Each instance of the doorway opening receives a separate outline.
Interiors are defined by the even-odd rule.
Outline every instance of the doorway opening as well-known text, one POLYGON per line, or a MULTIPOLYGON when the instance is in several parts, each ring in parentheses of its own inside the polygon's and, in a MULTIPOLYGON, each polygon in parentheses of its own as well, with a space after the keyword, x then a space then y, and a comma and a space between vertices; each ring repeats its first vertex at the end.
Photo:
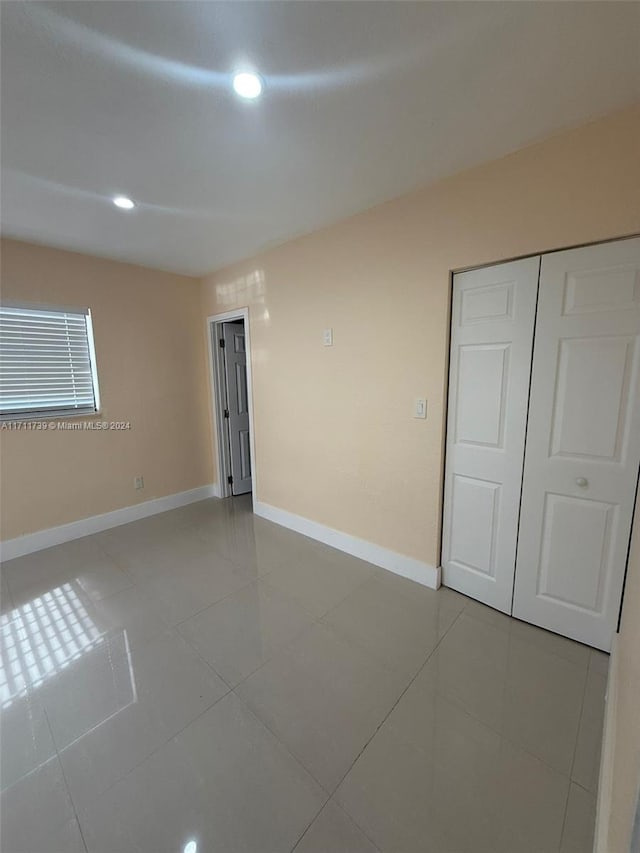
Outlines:
POLYGON ((248 308, 208 317, 208 330, 213 408, 217 454, 219 491, 222 498, 251 494, 255 504, 255 460, 253 426, 251 362, 251 355, 248 308))

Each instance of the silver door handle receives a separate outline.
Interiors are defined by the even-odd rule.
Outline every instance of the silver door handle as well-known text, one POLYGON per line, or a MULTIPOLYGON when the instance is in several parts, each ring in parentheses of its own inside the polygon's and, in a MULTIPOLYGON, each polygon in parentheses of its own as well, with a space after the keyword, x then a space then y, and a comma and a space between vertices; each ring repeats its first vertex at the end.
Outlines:
POLYGON ((576 485, 580 487, 587 487, 588 485, 588 481, 586 478, 582 477, 578 477, 575 481, 576 485))

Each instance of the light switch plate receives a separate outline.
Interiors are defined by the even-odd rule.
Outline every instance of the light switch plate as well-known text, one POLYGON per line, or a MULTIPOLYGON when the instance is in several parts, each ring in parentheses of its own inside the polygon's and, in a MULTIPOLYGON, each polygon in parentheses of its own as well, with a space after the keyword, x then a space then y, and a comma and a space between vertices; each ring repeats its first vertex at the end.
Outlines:
POLYGON ((328 328, 323 331, 323 342, 324 346, 333 346, 333 328, 328 328))
POLYGON ((414 402, 414 418, 426 419, 427 415, 427 400, 423 398, 416 398, 414 402))

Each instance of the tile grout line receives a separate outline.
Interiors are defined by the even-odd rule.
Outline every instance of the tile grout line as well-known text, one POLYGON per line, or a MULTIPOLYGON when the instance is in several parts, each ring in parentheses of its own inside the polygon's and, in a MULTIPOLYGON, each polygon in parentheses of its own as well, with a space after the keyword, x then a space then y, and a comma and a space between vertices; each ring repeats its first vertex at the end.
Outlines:
POLYGON ((85 839, 83 830, 75 803, 60 754, 56 740, 54 736, 45 702, 42 702, 42 709, 55 751, 57 759, 64 782, 65 788, 70 802, 81 839, 86 853, 88 853, 89 849, 85 839))
MULTIPOLYGON (((590 657, 585 670, 582 698, 571 763, 569 769, 566 773, 549 764, 546 760, 537 755, 529 749, 506 735, 502 731, 498 731, 485 723, 482 724, 500 736, 505 741, 533 758, 555 773, 563 777, 568 783, 562 825, 559 842, 560 848, 564 835, 570 792, 572 784, 580 784, 573 781, 573 769, 584 708, 588 678, 590 669, 590 657)), ((550 654, 566 662, 573 664, 571 660, 555 652, 546 650, 550 654)), ((461 710, 473 719, 477 719, 465 709, 461 710)), ((579 785, 586 792, 595 796, 592 792, 579 785)), ((524 638, 522 641, 528 643, 524 638)))
MULTIPOLYGON (((257 584, 261 579, 271 573, 267 572, 257 577, 253 578, 246 583, 236 589, 231 591, 220 598, 213 601, 188 616, 172 624, 165 619, 159 611, 157 615, 165 621, 167 627, 176 630, 182 635, 178 628, 181 625, 235 594, 247 588, 253 584, 257 584)), ((121 571, 126 572, 132 579, 133 586, 127 589, 137 588, 154 607, 156 609, 154 598, 145 588, 144 583, 141 582, 124 569, 119 567, 121 571)), ((245 567, 228 558, 223 557, 231 562, 240 569, 245 567)), ((106 596, 103 600, 110 598, 112 596, 106 596)), ((122 589, 120 592, 127 591, 122 589)))
MULTIPOLYGON (((445 637, 453 627, 465 609, 466 604, 456 616, 425 659, 384 718, 358 754, 344 775, 329 794, 329 798, 331 798, 364 750, 422 670, 445 637)), ((272 656, 230 689, 251 712, 272 734, 326 792, 326 787, 318 781, 308 768, 301 762, 289 748, 261 717, 251 709, 244 698, 236 692, 241 685, 267 665, 274 658, 272 656)), ((315 626, 319 625, 328 629, 333 633, 331 627, 323 622, 324 617, 335 608, 333 606, 321 616, 313 618, 313 622, 306 627, 289 642, 280 647, 274 654, 284 652, 305 633, 309 631, 315 626)), ((389 667, 377 660, 374 656, 367 652, 367 656, 370 657, 384 669, 389 671, 389 667)), ((351 646, 351 642, 336 635, 341 642, 351 646)), ((334 606, 336 607, 352 594, 353 590, 334 606)), ((367 583, 371 578, 361 584, 367 583)))
MULTIPOLYGON (((333 795, 343 780, 339 782, 334 791, 330 792, 324 784, 319 781, 313 773, 278 735, 248 704, 242 696, 236 693, 236 689, 242 682, 230 690, 249 714, 263 727, 268 731, 278 744, 309 777, 313 780, 323 793, 328 797, 309 822, 290 850, 293 853, 316 820, 330 802, 340 808, 351 821, 372 845, 376 851, 380 852, 378 847, 340 804, 334 800, 333 795)), ((244 681, 269 662, 268 660, 243 680, 244 681)), ((304 630, 309 630, 316 624, 321 624, 319 617, 313 624, 304 630)))
MULTIPOLYGON (((190 726, 196 722, 232 692, 230 689, 203 710, 176 732, 160 743, 125 773, 111 783, 100 793, 92 797, 86 806, 88 807, 129 776, 159 751, 180 735, 190 726)), ((80 818, 77 813, 75 803, 69 789, 69 795, 80 826, 80 818)), ((61 759, 60 762, 66 783, 66 777, 61 759)))
MULTIPOLYGON (((583 709, 586 690, 586 680, 583 689, 582 699, 580 711, 578 715, 578 730, 576 734, 576 741, 574 745, 574 754, 571 761, 571 766, 568 771, 562 771, 550 764, 543 758, 539 756, 526 747, 510 737, 503 732, 476 717, 455 701, 450 699, 461 711, 471 718, 476 720, 499 736, 504 740, 516 747, 528 755, 534 758, 555 773, 569 779, 570 783, 573 783, 572 773, 579 730, 583 709)), ((543 650, 548 654, 573 666, 578 667, 577 663, 553 651, 543 650)), ((522 642, 538 648, 536 644, 525 639, 519 638, 522 642)), ((473 619, 484 624, 490 624, 484 622, 471 614, 467 614, 469 618, 473 619)), ((513 617, 508 617, 516 622, 521 622, 513 617)), ((589 664, 587 664, 586 672, 588 677, 589 664)), ((539 628, 544 632, 546 629, 539 628)))
MULTIPOLYGON (((297 600, 283 592, 278 588, 268 582, 268 577, 273 570, 270 571, 256 577, 237 589, 226 594, 221 598, 214 601, 192 614, 180 620, 170 627, 177 629, 182 625, 232 596, 237 594, 253 585, 257 585, 262 582, 268 583, 270 589, 286 598, 293 604, 299 607, 308 615, 315 620, 318 619, 297 600)), ((243 568, 239 564, 233 564, 243 568)))
MULTIPOLYGON (((443 641, 466 611, 468 605, 466 603, 431 651, 422 665, 400 695, 398 699, 378 726, 375 731, 360 751, 347 771, 331 794, 331 799, 335 799, 335 794, 356 763, 418 676, 428 663, 443 641)), ((565 815, 560 839, 561 843, 568 804, 569 791, 572 783, 571 772, 565 773, 550 765, 546 761, 517 742, 506 736, 501 732, 488 725, 477 718, 467 710, 454 702, 455 706, 471 719, 478 722, 513 746, 519 749, 568 782, 567 795, 565 806, 565 815)), ((361 831, 366 835, 363 829, 345 808, 341 806, 345 812, 361 831)), ((583 690, 583 703, 586 689, 586 681, 583 690)), ((337 800, 337 805, 341 805, 337 800)))
POLYGON ((250 581, 225 595, 219 599, 208 604, 195 612, 173 624, 171 627, 178 631, 182 637, 182 634, 179 630, 180 626, 220 603, 224 602, 227 598, 244 590, 256 583, 258 579, 255 578, 250 581))
MULTIPOLYGON (((265 580, 273 591, 281 595, 294 605, 302 610, 311 620, 310 624, 301 629, 297 634, 288 641, 275 649, 273 654, 264 661, 255 669, 250 673, 244 676, 233 686, 229 685, 231 690, 235 693, 236 689, 242 684, 266 666, 278 654, 285 651, 304 634, 309 631, 316 625, 320 625, 334 633, 332 628, 323 621, 327 614, 345 601, 356 590, 352 590, 343 598, 328 610, 320 616, 317 616, 310 611, 297 599, 289 595, 265 580)), ((192 615, 174 626, 180 636, 197 652, 195 648, 188 639, 179 630, 179 626, 190 620, 192 615)), ((256 579, 253 583, 257 583, 265 579, 273 570, 256 579)), ((215 673, 227 684, 228 683, 215 669, 210 663, 209 665, 215 673)), ((197 613, 194 616, 198 615, 219 602, 215 602, 197 613)), ((369 578, 361 583, 356 589, 360 588, 372 578, 369 578)), ((218 601, 222 601, 236 593, 229 593, 229 595, 218 601)), ((342 642, 349 642, 337 635, 342 642)), ((242 587, 243 590, 248 587, 242 587)), ((242 698, 237 694, 238 698, 242 698)))
MULTIPOLYGON (((377 573, 373 570, 368 578, 366 578, 353 589, 348 592, 345 597, 341 599, 329 608, 319 619, 320 622, 325 619, 346 601, 358 592, 364 587, 374 582, 377 578, 377 573)), ((389 574, 394 575, 390 571, 389 574)))
POLYGON ((565 804, 559 847, 561 849, 566 829, 569 806, 569 801, 571 793, 571 787, 573 783, 573 773, 574 769, 578 743, 584 712, 591 660, 591 656, 587 664, 585 678, 583 687, 581 707, 578 722, 571 763, 569 771, 569 782, 565 804))
MULTIPOLYGON (((331 797, 330 793, 292 752, 271 729, 247 704, 235 691, 235 688, 230 686, 226 680, 221 676, 209 662, 205 660, 186 638, 177 630, 177 626, 172 626, 167 623, 166 630, 173 632, 185 642, 194 652, 199 660, 206 665, 206 667, 218 677, 227 688, 226 692, 176 732, 160 743, 150 752, 118 779, 113 782, 103 791, 95 797, 96 800, 101 797, 117 784, 123 780, 136 770, 156 753, 181 734, 190 726, 207 713, 223 699, 227 697, 232 693, 249 713, 266 729, 277 742, 279 746, 287 752, 295 762, 318 786, 328 797, 322 807, 323 808, 331 797)), ((85 848, 88 852, 82 831, 80 820, 73 797, 69 788, 64 769, 53 734, 51 731, 52 738, 60 764, 67 789, 83 840, 85 844, 85 848)), ((313 624, 302 630, 308 630, 320 620, 314 619, 313 624)), ((157 638, 151 638, 146 642, 152 642, 157 638)), ((270 661, 266 661, 260 668, 270 661)), ((295 639, 301 635, 299 633, 295 639)), ((49 725, 48 716, 47 723, 49 725)))
POLYGON ((422 664, 400 694, 395 702, 381 721, 340 780, 330 795, 333 796, 362 754, 395 709, 404 696, 426 666, 442 642, 460 618, 465 609, 464 606, 447 629, 439 639, 422 664))
POLYGON ((587 788, 581 783, 573 779, 570 779, 571 784, 581 789, 585 793, 592 797, 597 798, 597 791, 594 791, 587 788))
POLYGON ((324 811, 327 806, 330 801, 331 803, 331 797, 329 797, 312 819, 295 842, 292 848, 290 848, 290 853, 295 853, 300 844, 311 828, 315 822, 324 811))
POLYGON ((345 814, 345 815, 363 835, 371 844, 374 849, 377 853, 382 853, 381 848, 369 837, 367 833, 362 827, 358 825, 354 819, 339 802, 335 798, 333 794, 330 799, 330 801, 345 814))
POLYGON ((320 782, 316 777, 295 754, 291 749, 253 709, 248 704, 243 698, 232 690, 233 695, 242 705, 245 710, 264 728, 268 731, 278 744, 294 761, 313 781, 327 797, 323 805, 313 818, 314 820, 330 799, 332 795, 325 785, 320 782))
MULTIPOLYGON (((196 654, 223 682, 229 688, 229 692, 235 692, 238 687, 268 664, 276 655, 286 650, 305 633, 311 629, 314 625, 321 624, 319 619, 312 614, 305 610, 305 612, 312 620, 310 624, 305 626, 288 641, 279 646, 274 652, 255 669, 250 673, 242 677, 235 685, 231 685, 215 668, 213 664, 206 660, 192 642, 179 630, 179 626, 190 620, 193 617, 189 617, 176 625, 170 630, 174 630, 181 639, 183 639, 196 654)), ((218 602, 214 603, 193 616, 201 614, 211 607, 215 606, 218 602)), ((243 587, 235 592, 239 592, 248 587, 243 587)), ((230 593, 226 598, 236 593, 230 593)), ((275 587, 271 588, 279 592, 275 587)), ((293 602, 297 607, 297 602, 293 602)))
POLYGON ((227 689, 226 695, 234 689, 227 681, 214 667, 210 662, 205 659, 197 648, 178 630, 177 625, 171 629, 189 648, 200 662, 206 666, 208 670, 212 672, 218 679, 220 679, 227 689))
POLYGON ((346 817, 361 833, 371 845, 376 853, 383 853, 380 849, 356 823, 353 819, 339 803, 331 795, 296 841, 293 848, 290 849, 290 853, 295 853, 295 852, 314 824, 330 803, 343 812, 346 817))
MULTIPOLYGON (((296 843, 296 847, 304 835, 332 797, 334 792, 341 783, 342 779, 338 782, 333 792, 328 789, 324 784, 319 781, 313 773, 290 748, 270 726, 257 712, 253 710, 245 699, 236 691, 241 685, 271 662, 276 654, 282 653, 288 650, 295 641, 299 640, 301 636, 310 631, 316 626, 321 626, 330 630, 330 626, 328 626, 322 621, 326 615, 334 608, 332 607, 321 616, 315 616, 307 611, 306 612, 311 616, 313 621, 288 642, 276 650, 273 655, 266 660, 258 667, 249 674, 242 678, 243 679, 230 689, 243 705, 258 721, 261 725, 265 727, 281 746, 303 769, 327 795, 327 799, 320 810, 316 814, 310 822, 296 843)), ((352 594, 353 590, 337 603, 334 607, 341 603, 352 594)), ((349 814, 349 818, 355 823, 349 814)), ((364 581, 361 586, 368 581, 364 581)), ((297 604, 297 599, 293 602, 297 604)), ((351 765, 347 773, 351 770, 351 765)), ((344 639, 340 641, 346 642, 344 639)), ((359 754, 354 761, 358 758, 359 754)))
POLYGON ((585 678, 583 688, 581 705, 573 751, 569 774, 572 781, 573 779, 573 774, 577 752, 578 743, 584 715, 587 691, 589 683, 590 665, 590 657, 587 665, 585 678))
POLYGON ((370 843, 379 851, 378 847, 369 837, 363 828, 357 821, 334 796, 354 766, 403 697, 427 664, 442 641, 460 618, 465 609, 466 604, 453 620, 451 624, 439 639, 422 664, 406 686, 401 692, 396 701, 360 750, 347 770, 330 793, 327 801, 309 824, 291 852, 293 852, 319 815, 330 801, 340 808, 370 843))
POLYGON ((10 580, 10 572, 6 572, 5 566, 8 561, 2 561, 0 564, 0 569, 2 572, 3 578, 6 584, 8 594, 11 604, 11 609, 14 610, 16 609, 15 603, 15 599, 10 580))
MULTIPOLYGON (((109 785, 95 799, 102 796, 113 787, 130 775, 157 752, 178 736, 187 728, 210 710, 219 702, 232 692, 232 688, 220 674, 199 653, 177 628, 178 623, 172 626, 158 612, 158 617, 164 622, 163 631, 171 631, 187 644, 201 662, 215 675, 220 679, 227 689, 222 695, 176 732, 160 743, 124 774, 109 785)), ((85 849, 88 853, 88 847, 85 840, 81 822, 77 807, 70 789, 67 777, 57 744, 53 734, 45 704, 43 710, 61 770, 69 798, 85 849)), ((97 543, 99 548, 116 568, 125 574, 132 580, 132 586, 120 592, 136 588, 153 604, 153 598, 147 595, 134 576, 128 571, 117 563, 113 556, 103 548, 102 544, 98 539, 97 543)), ((152 642, 158 638, 152 637, 145 642, 152 642)), ((113 596, 109 595, 100 600, 106 600, 113 596)), ((116 592, 111 595, 120 594, 116 592)))

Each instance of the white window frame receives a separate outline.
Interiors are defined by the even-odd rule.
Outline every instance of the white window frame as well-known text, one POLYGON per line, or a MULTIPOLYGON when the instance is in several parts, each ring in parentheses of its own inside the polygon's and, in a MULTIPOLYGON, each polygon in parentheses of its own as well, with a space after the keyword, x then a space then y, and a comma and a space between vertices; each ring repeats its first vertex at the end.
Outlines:
POLYGON ((57 313, 83 314, 85 317, 94 402, 94 407, 89 407, 78 409, 71 407, 60 407, 17 412, 0 412, 0 422, 18 422, 48 420, 55 418, 64 419, 85 417, 94 417, 101 414, 101 405, 95 347, 91 310, 87 307, 67 306, 34 303, 8 302, 2 302, 1 307, 20 310, 43 311, 57 313))

